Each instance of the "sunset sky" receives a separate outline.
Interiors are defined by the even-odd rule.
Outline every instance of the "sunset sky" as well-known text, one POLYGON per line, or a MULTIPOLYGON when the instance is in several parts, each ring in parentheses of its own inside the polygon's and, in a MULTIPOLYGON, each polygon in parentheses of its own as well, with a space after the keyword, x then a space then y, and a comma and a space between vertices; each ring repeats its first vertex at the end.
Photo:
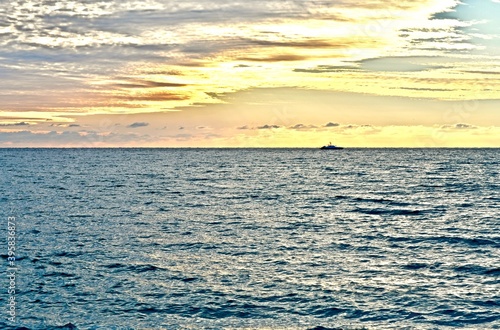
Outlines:
POLYGON ((0 7, 0 147, 105 147, 109 146, 194 147, 318 147, 329 142, 348 147, 500 147, 500 0, 455 1, 451 0, 350 0, 318 1, 200 0, 196 1, 140 0, 83 0, 75 1, 1 1, 0 7))

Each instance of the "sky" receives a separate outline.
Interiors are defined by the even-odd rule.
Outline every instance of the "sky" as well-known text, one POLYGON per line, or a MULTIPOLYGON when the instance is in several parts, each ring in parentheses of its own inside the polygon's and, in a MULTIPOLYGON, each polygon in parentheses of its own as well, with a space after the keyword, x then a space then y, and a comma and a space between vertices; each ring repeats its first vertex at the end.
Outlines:
POLYGON ((272 1, 204 0, 193 1, 143 0, 75 0, 0 1, 0 147, 318 147, 329 142, 346 147, 500 147, 500 0, 334 0, 272 1))

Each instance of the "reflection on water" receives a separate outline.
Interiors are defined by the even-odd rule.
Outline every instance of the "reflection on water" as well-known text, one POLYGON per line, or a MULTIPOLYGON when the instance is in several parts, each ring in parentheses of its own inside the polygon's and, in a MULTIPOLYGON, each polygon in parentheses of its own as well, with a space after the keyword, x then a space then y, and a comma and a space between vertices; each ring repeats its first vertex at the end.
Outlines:
MULTIPOLYGON (((80 329, 267 329, 360 328, 393 329, 500 328, 499 290, 499 168, 500 153, 498 149, 445 150, 407 149, 360 149, 333 151, 302 149, 64 149, 0 149, 2 172, 2 215, 12 212, 19 218, 18 325, 40 330, 69 324, 80 329)), ((10 323, 0 323, 2 329, 9 329, 10 323)), ((0 296, 4 304, 7 298, 4 291, 0 296)))

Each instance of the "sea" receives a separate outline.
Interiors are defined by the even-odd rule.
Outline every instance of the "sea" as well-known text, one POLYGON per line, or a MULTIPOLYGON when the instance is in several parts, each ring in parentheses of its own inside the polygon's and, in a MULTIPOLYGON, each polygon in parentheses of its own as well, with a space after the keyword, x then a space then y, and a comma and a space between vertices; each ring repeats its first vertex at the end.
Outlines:
POLYGON ((333 150, 305 149, 6 149, 0 149, 0 194, 2 277, 0 281, 0 329, 283 329, 311 330, 346 329, 500 329, 500 149, 355 149, 333 150))

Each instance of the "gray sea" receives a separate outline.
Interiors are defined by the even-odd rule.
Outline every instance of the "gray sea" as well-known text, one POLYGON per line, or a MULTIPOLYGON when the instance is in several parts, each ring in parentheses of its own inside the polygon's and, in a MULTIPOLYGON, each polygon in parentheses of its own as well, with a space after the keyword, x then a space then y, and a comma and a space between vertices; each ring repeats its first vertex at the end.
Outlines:
POLYGON ((500 149, 355 149, 333 150, 299 149, 0 149, 0 192, 2 276, 0 292, 2 311, 0 329, 401 329, 500 329, 500 149))

